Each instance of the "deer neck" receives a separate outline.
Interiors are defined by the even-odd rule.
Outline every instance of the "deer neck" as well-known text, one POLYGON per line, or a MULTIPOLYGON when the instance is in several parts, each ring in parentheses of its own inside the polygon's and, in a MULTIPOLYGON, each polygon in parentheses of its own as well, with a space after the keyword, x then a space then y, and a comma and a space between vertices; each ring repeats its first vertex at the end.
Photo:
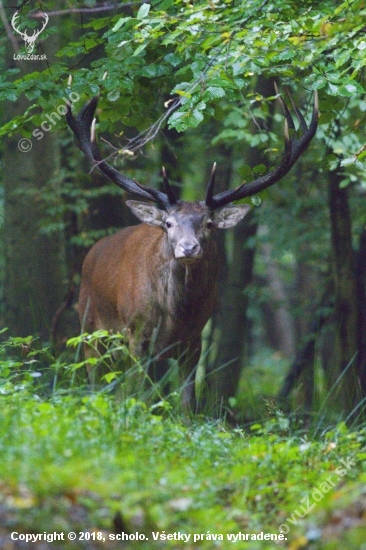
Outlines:
POLYGON ((216 276, 217 255, 214 243, 209 243, 202 258, 191 262, 186 262, 176 259, 173 255, 167 238, 163 239, 161 245, 161 253, 159 256, 157 269, 158 275, 158 290, 162 304, 171 317, 176 318, 182 318, 190 314, 193 307, 199 307, 200 302, 214 284, 216 276))

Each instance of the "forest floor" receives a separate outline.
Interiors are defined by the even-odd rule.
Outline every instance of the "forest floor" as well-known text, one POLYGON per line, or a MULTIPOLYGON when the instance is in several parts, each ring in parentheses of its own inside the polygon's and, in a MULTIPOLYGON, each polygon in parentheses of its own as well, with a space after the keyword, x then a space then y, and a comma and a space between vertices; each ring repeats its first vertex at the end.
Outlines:
POLYGON ((266 420, 244 429, 201 417, 187 421, 175 415, 166 402, 151 408, 133 398, 119 404, 114 397, 98 393, 80 396, 60 391, 47 398, 37 394, 32 385, 1 385, 0 436, 0 548, 5 550, 34 548, 38 550, 55 548, 76 549, 164 548, 209 549, 215 548, 288 549, 364 549, 366 538, 366 515, 365 428, 350 429, 343 424, 312 432, 297 429, 279 412, 266 420))
MULTIPOLYGON (((52 548, 96 550, 185 548, 189 550, 221 548, 264 550, 283 548, 291 550, 366 550, 366 424, 349 426, 342 422, 326 423, 324 416, 313 417, 306 427, 298 420, 288 417, 245 384, 248 398, 262 420, 241 425, 198 415, 181 414, 179 390, 151 405, 139 398, 122 399, 118 393, 91 390, 85 382, 85 361, 80 360, 79 350, 86 335, 69 340, 76 364, 61 355, 57 358, 46 348, 39 349, 32 338, 10 338, 0 345, 0 550, 47 550, 52 548)), ((112 335, 114 346, 99 360, 110 359, 113 352, 129 353, 117 337, 112 335)), ((271 368, 263 362, 259 375, 268 387, 270 371, 280 378, 273 360, 271 368)), ((125 374, 127 378, 142 369, 136 359, 134 366, 125 374)), ((108 374, 108 383, 113 386, 116 370, 108 374)), ((100 333, 89 341, 98 344, 100 333)))

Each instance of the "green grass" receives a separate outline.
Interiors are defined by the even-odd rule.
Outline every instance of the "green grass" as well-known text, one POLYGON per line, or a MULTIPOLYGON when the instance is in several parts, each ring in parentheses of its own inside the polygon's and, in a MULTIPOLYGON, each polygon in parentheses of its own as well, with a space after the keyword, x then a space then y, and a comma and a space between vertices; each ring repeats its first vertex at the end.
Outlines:
MULTIPOLYGON (((84 540, 48 542, 46 548, 75 548, 115 550, 122 548, 186 548, 190 550, 234 547, 239 549, 268 550, 276 548, 334 550, 341 548, 365 550, 366 530, 365 427, 349 429, 342 423, 323 430, 315 421, 316 435, 294 426, 286 416, 272 406, 264 420, 242 429, 200 416, 189 418, 180 416, 175 394, 156 405, 149 405, 135 398, 120 401, 117 395, 90 391, 76 382, 75 376, 85 368, 83 362, 55 360, 47 350, 34 349, 31 339, 9 339, 0 350, 0 445, 0 547, 25 548, 8 541, 10 533, 29 534, 74 532, 84 540), (246 534, 279 534, 282 528, 287 540, 280 542, 261 540, 239 540, 246 534), (136 532, 149 540, 113 541, 115 535, 133 536, 136 532), (18 346, 22 346, 24 359, 16 355, 18 346), (40 378, 34 376, 37 371, 44 373, 40 378), (48 384, 39 384, 44 377, 48 384), (236 536, 235 543, 227 537, 236 536)), ((34 542, 25 547, 38 547, 34 542)))
MULTIPOLYGON (((285 548, 339 548, 339 540, 347 541, 345 548, 362 548, 362 520, 354 516, 352 529, 345 528, 353 507, 362 506, 362 492, 366 478, 363 472, 366 454, 363 450, 366 430, 349 433, 343 424, 329 431, 315 441, 291 434, 285 418, 277 416, 263 425, 258 424, 248 433, 240 429, 228 429, 221 423, 197 419, 188 425, 177 418, 158 415, 134 399, 119 405, 114 398, 99 394, 82 397, 58 396, 45 400, 24 389, 1 397, 0 429, 1 529, 23 533, 98 531, 103 533, 105 548, 121 548, 122 543, 107 542, 109 535, 116 532, 143 533, 150 541, 128 543, 130 548, 225 548, 232 543, 225 541, 227 534, 250 533, 279 533, 280 524, 288 531, 285 548), (153 540, 152 532, 168 533, 192 534, 189 542, 153 540), (333 522, 335 512, 344 517, 345 526, 339 525, 336 542, 331 539, 326 527, 333 522), (312 511, 301 520, 302 506, 314 504, 312 511), (222 535, 224 540, 210 541, 213 534, 222 535), (204 535, 202 540, 193 542, 194 533, 204 535), (311 546, 304 546, 310 536, 316 537, 311 546), (343 459, 349 467, 339 471, 343 459), (325 490, 330 475, 333 485, 325 490)), ((237 540, 235 548, 268 549, 277 547, 274 542, 237 540)))

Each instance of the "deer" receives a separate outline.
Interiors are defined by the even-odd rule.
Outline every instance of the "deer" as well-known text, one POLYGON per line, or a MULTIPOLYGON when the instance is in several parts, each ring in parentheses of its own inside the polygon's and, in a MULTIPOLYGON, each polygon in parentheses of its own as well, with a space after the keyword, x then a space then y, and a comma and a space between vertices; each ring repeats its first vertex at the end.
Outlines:
MULTIPOLYGON (((95 113, 99 99, 99 94, 86 102, 75 118, 69 104, 65 119, 76 139, 77 144, 93 167, 133 197, 126 204, 141 223, 121 230, 98 241, 88 253, 83 264, 79 300, 80 321, 84 330, 92 332, 100 329, 127 334, 129 346, 133 353, 140 357, 147 353, 153 343, 156 364, 159 378, 166 371, 168 358, 178 359, 180 378, 182 382, 182 404, 185 409, 194 410, 196 403, 194 379, 195 371, 201 352, 201 334, 215 307, 217 297, 218 253, 214 236, 216 230, 232 228, 242 220, 250 209, 250 204, 232 204, 254 195, 274 184, 284 177, 306 149, 316 133, 319 112, 318 96, 315 91, 311 120, 309 125, 289 94, 293 110, 298 121, 298 131, 290 109, 275 88, 284 118, 284 148, 281 160, 272 170, 252 181, 218 193, 214 193, 216 164, 212 167, 204 200, 193 202, 178 200, 169 182, 165 169, 162 169, 162 190, 146 186, 124 175, 103 159, 96 140, 95 113)), ((94 354, 87 344, 84 349, 86 358, 94 354)), ((91 380, 96 367, 88 367, 91 380)))

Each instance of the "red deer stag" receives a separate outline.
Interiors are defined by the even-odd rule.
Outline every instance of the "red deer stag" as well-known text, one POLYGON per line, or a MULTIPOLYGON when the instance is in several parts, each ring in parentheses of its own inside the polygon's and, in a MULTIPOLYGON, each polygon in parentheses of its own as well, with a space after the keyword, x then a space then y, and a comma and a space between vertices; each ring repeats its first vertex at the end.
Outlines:
MULTIPOLYGON (((245 183, 234 189, 214 194, 215 164, 212 170, 204 201, 190 202, 177 200, 170 186, 163 167, 163 191, 146 187, 121 174, 101 157, 95 138, 95 112, 99 97, 94 97, 87 102, 75 118, 68 106, 67 122, 75 135, 79 146, 93 166, 123 189, 139 200, 130 200, 126 203, 142 224, 126 228, 97 242, 87 255, 83 267, 79 304, 81 325, 89 332, 101 329, 127 332, 130 347, 137 356, 145 355, 153 343, 158 372, 164 372, 166 360, 173 357, 178 358, 181 379, 184 383, 183 406, 194 406, 194 373, 201 351, 201 333, 214 308, 217 291, 218 256, 213 234, 216 229, 226 229, 234 226, 245 216, 250 207, 246 204, 234 205, 229 204, 262 191, 280 180, 291 168, 306 148, 315 134, 318 120, 318 98, 315 92, 311 123, 307 125, 302 114, 292 101, 292 105, 300 126, 297 132, 289 109, 279 96, 285 122, 284 136, 285 144, 282 160, 276 168, 250 183, 245 183)), ((86 348, 86 356, 92 353, 86 348)))

